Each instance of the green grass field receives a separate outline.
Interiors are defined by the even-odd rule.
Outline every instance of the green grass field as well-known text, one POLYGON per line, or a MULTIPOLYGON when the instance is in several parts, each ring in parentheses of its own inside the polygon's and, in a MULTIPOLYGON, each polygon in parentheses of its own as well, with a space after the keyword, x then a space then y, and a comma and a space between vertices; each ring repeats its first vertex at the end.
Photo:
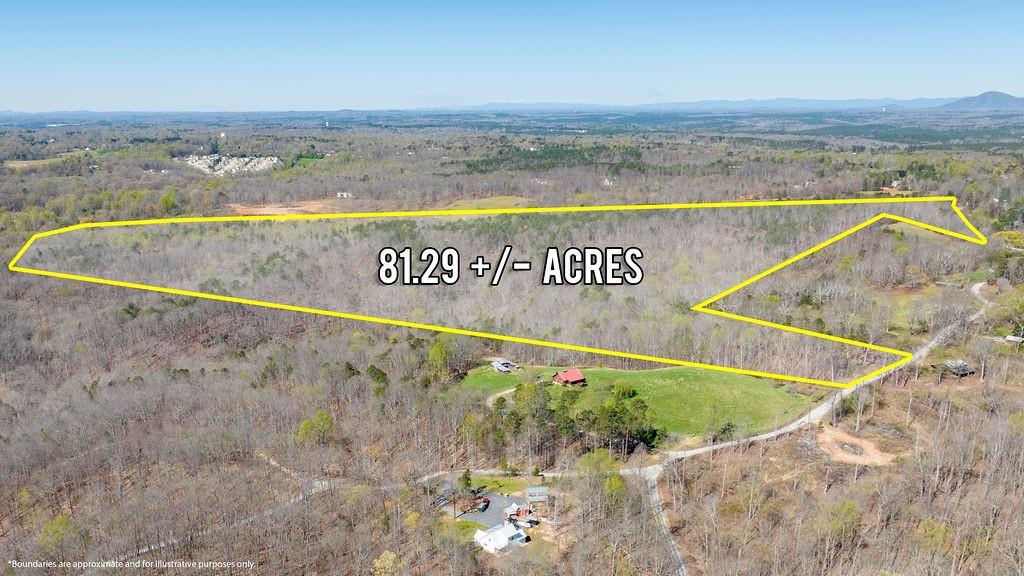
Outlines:
POLYGON ((323 159, 319 157, 300 156, 295 160, 295 164, 302 167, 307 167, 323 159))
POLYGON ((476 531, 482 529, 488 528, 479 523, 467 520, 453 520, 446 517, 443 521, 450 531, 451 530, 459 541, 465 543, 469 543, 473 542, 473 538, 476 531))
POLYGON ((58 163, 63 160, 85 155, 85 151, 75 151, 61 154, 56 157, 36 160, 9 160, 4 162, 4 166, 13 169, 26 169, 39 168, 58 163))
POLYGON ((884 298, 893 305, 893 312, 890 325, 908 330, 910 327, 909 316, 910 308, 916 304, 927 304, 934 299, 939 292, 939 288, 934 285, 927 285, 915 290, 889 290, 879 295, 884 298))
POLYGON ((517 494, 522 493, 528 483, 523 477, 504 477, 482 476, 480 477, 472 477, 472 485, 475 487, 483 487, 485 491, 507 494, 517 494))
MULTIPOLYGON (((528 381, 534 381, 547 368, 541 367, 527 367, 509 374, 503 374, 496 372, 489 364, 470 370, 460 386, 465 389, 477 391, 486 396, 514 387, 521 382, 528 381)), ((553 374, 555 369, 550 369, 553 374)))
MULTIPOLYGON (((752 433, 769 429, 794 419, 810 407, 814 399, 808 396, 792 394, 768 381, 747 376, 686 367, 674 367, 665 369, 634 371, 600 368, 582 369, 589 382, 576 405, 580 410, 601 403, 616 382, 628 382, 649 406, 655 423, 671 433, 690 435, 700 434, 711 428, 730 422, 738 426, 741 433, 752 433)), ((529 367, 511 374, 497 374, 488 365, 471 371, 461 386, 488 395, 513 387, 520 381, 538 379, 546 382, 556 368, 544 367, 529 367)), ((549 388, 554 399, 561 392, 562 387, 553 385, 549 388)))

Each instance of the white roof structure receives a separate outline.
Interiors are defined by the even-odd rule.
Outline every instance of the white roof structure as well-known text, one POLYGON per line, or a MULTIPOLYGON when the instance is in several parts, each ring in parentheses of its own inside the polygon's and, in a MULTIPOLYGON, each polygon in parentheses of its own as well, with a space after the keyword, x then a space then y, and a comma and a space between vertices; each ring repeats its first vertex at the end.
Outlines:
POLYGON ((508 372, 519 367, 516 364, 504 358, 497 358, 491 362, 491 366, 498 372, 508 372))
POLYGON ((505 524, 503 525, 497 525, 487 530, 478 530, 474 536, 474 541, 482 548, 491 553, 497 553, 510 546, 515 546, 522 545, 526 540, 526 535, 524 531, 518 527, 512 524, 505 524))

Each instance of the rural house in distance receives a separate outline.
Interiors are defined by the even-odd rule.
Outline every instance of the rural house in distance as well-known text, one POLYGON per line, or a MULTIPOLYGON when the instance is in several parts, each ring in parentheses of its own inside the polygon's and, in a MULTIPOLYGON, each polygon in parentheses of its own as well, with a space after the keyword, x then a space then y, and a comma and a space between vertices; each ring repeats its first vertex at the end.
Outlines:
POLYGON ((491 362, 491 366, 495 369, 494 370, 500 373, 509 373, 519 368, 516 364, 504 358, 498 358, 491 362))
POLYGON ((577 368, 573 367, 555 373, 552 377, 552 382, 566 386, 582 386, 586 384, 586 379, 581 370, 577 368))

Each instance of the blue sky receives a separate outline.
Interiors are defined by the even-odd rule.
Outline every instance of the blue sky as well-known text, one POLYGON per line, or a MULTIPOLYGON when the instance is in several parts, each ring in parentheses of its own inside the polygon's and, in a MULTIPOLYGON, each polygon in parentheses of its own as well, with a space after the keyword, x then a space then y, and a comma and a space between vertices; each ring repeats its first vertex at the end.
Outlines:
POLYGON ((971 95, 992 89, 1024 96, 1024 3, 1019 0, 958 2, 729 2, 534 2, 526 0, 501 6, 481 2, 289 3, 168 2, 22 3, 5 5, 0 45, 5 60, 0 72, 0 110, 301 110, 402 108, 504 102, 578 102, 626 104, 707 99, 777 98, 942 97, 971 95))

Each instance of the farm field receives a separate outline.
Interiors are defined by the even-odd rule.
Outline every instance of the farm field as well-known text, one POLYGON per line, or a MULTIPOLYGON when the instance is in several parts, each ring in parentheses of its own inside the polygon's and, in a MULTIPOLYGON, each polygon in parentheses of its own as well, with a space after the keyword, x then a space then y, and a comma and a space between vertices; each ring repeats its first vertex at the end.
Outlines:
POLYGON ((533 206, 534 202, 528 198, 516 196, 494 196, 476 199, 468 199, 456 200, 443 208, 451 210, 477 209, 519 208, 533 206))
POLYGON ((73 159, 87 155, 82 151, 74 151, 61 154, 55 157, 33 160, 7 160, 3 162, 3 166, 12 169, 30 169, 46 167, 56 164, 67 159, 73 159))

